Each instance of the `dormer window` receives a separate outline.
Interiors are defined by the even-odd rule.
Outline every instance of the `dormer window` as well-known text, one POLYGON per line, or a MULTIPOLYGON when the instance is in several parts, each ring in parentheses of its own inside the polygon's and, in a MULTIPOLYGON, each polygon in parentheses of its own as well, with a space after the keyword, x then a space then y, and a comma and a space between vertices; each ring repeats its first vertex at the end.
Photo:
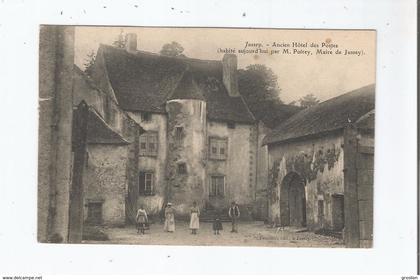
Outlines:
POLYGON ((149 112, 142 112, 141 115, 141 120, 145 122, 150 122, 152 117, 152 114, 149 112))
POLYGON ((228 128, 231 129, 235 129, 236 125, 235 126, 235 122, 228 122, 227 125, 228 128))

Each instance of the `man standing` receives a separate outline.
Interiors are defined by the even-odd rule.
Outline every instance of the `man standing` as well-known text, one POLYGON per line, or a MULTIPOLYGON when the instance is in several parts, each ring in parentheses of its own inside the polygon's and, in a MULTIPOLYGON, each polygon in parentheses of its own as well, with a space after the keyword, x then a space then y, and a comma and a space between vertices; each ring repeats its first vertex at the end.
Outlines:
POLYGON ((236 233, 238 232, 237 227, 237 220, 239 219, 240 213, 238 205, 234 202, 233 203, 232 201, 231 206, 229 209, 229 214, 228 212, 230 219, 231 217, 232 224, 232 228, 231 232, 235 232, 236 233))

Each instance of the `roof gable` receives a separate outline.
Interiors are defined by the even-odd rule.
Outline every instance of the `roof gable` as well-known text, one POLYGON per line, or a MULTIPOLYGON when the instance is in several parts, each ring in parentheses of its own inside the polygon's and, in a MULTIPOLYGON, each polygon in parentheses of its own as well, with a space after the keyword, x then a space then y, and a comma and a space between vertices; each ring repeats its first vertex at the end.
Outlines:
POLYGON ((178 83, 175 89, 172 93, 168 99, 191 99, 204 100, 204 97, 201 90, 198 86, 193 77, 192 73, 188 70, 186 70, 183 75, 181 79, 178 83))
POLYGON ((120 134, 112 129, 100 116, 92 107, 89 107, 87 129, 87 143, 92 144, 121 144, 119 145, 129 144, 129 142, 123 138, 120 134))

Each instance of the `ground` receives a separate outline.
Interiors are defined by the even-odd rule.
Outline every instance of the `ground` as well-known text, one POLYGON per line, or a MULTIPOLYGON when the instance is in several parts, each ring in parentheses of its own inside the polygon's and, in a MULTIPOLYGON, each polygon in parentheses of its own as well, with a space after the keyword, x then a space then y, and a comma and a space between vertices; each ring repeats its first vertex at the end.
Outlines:
POLYGON ((243 222, 239 224, 239 233, 231 233, 230 223, 223 223, 223 230, 220 235, 214 235, 211 223, 200 223, 200 228, 197 235, 191 235, 187 222, 176 221, 176 231, 173 233, 164 232, 162 223, 152 224, 145 235, 138 234, 134 226, 119 227, 104 227, 100 229, 109 236, 109 240, 105 241, 84 241, 84 243, 95 243, 157 245, 205 245, 228 246, 257 246, 280 247, 344 247, 342 239, 317 234, 300 229, 287 227, 283 229, 270 228, 262 222, 243 222))

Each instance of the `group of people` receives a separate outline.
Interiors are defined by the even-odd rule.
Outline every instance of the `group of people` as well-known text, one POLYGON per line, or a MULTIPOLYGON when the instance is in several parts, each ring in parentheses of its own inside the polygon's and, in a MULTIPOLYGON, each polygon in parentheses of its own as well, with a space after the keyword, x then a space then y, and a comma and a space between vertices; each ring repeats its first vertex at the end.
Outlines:
MULTIPOLYGON (((175 212, 172 203, 167 203, 164 212, 164 231, 166 232, 173 233, 175 230, 175 212)), ((141 233, 144 234, 146 229, 149 227, 149 223, 147 213, 143 205, 141 205, 137 212, 136 218, 137 226, 137 233, 141 233)), ((190 220, 189 227, 191 231, 191 234, 196 235, 199 228, 199 224, 200 210, 196 202, 192 202, 194 203, 190 209, 190 220)), ((232 227, 231 233, 238 233, 238 228, 237 224, 240 216, 239 206, 233 201, 228 211, 229 218, 231 219, 232 227)), ((223 230, 223 226, 221 221, 220 212, 218 211, 214 218, 213 225, 213 231, 215 235, 219 235, 221 230, 223 230)))

